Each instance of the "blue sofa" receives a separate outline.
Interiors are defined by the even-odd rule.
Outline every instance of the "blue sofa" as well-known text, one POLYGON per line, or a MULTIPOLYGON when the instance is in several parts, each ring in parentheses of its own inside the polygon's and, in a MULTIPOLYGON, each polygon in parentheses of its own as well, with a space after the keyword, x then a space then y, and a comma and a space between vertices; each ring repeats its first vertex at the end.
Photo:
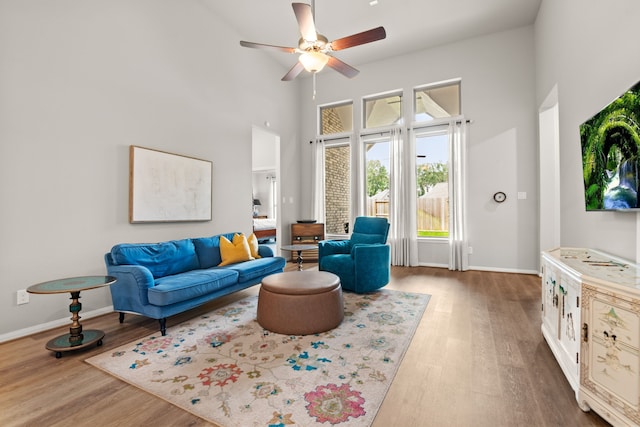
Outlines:
POLYGON ((260 258, 222 266, 218 266, 222 260, 220 252, 220 237, 224 236, 231 241, 235 233, 229 233, 207 237, 177 240, 155 243, 126 243, 115 245, 104 257, 108 274, 118 280, 110 286, 114 310, 120 312, 120 322, 124 322, 124 312, 133 313, 160 320, 160 332, 165 335, 167 317, 183 312, 217 298, 258 284, 265 276, 283 271, 286 263, 284 257, 276 257, 268 246, 259 245, 258 249, 260 258))

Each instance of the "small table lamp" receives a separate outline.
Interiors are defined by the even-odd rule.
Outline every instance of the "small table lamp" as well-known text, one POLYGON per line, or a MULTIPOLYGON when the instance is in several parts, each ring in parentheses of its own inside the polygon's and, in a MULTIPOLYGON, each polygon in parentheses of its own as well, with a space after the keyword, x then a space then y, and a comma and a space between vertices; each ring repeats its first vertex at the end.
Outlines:
POLYGON ((254 217, 258 216, 259 210, 258 206, 261 206, 261 203, 259 199, 253 199, 253 215, 254 217))

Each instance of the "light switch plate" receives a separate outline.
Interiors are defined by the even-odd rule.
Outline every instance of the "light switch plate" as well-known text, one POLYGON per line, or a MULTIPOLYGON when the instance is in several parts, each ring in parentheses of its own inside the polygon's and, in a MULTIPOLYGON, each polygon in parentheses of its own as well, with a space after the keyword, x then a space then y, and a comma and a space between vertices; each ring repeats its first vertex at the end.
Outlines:
POLYGON ((20 305, 29 303, 29 294, 26 290, 22 289, 24 290, 18 290, 17 293, 17 305, 20 305))

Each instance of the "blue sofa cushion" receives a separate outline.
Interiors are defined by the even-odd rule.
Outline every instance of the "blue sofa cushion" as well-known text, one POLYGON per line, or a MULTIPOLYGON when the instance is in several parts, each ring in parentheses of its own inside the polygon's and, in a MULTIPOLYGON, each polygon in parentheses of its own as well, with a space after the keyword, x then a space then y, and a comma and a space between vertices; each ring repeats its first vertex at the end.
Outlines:
POLYGON ((235 233, 228 233, 226 234, 216 235, 209 237, 193 238, 193 243, 195 247, 200 267, 204 269, 216 266, 222 262, 220 251, 220 236, 224 236, 231 242, 235 233))
POLYGON ((150 304, 161 306, 165 306, 199 297, 236 284, 238 280, 238 274, 235 270, 215 269, 207 269, 205 270, 194 270, 175 275, 160 278, 155 281, 156 285, 148 289, 148 299, 150 304))
POLYGON ((183 239, 157 243, 149 243, 131 244, 127 243, 114 246, 111 251, 112 262, 117 265, 140 265, 149 269, 154 278, 158 278, 176 274, 200 268, 194 245, 190 239, 183 239))
POLYGON ((286 260, 282 257, 267 257, 228 265, 219 268, 225 270, 229 269, 235 271, 239 274, 238 281, 240 283, 254 281, 267 275, 282 271, 286 264, 286 260))

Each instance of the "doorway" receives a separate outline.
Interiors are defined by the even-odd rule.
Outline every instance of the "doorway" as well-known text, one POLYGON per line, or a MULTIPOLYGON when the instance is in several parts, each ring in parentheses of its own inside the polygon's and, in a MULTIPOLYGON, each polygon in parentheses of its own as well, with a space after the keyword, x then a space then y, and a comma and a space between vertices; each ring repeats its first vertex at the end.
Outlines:
POLYGON ((281 226, 280 204, 278 202, 280 191, 280 136, 270 130, 257 126, 252 126, 252 181, 253 219, 254 231, 260 231, 259 242, 273 246, 272 250, 276 253, 281 226))

